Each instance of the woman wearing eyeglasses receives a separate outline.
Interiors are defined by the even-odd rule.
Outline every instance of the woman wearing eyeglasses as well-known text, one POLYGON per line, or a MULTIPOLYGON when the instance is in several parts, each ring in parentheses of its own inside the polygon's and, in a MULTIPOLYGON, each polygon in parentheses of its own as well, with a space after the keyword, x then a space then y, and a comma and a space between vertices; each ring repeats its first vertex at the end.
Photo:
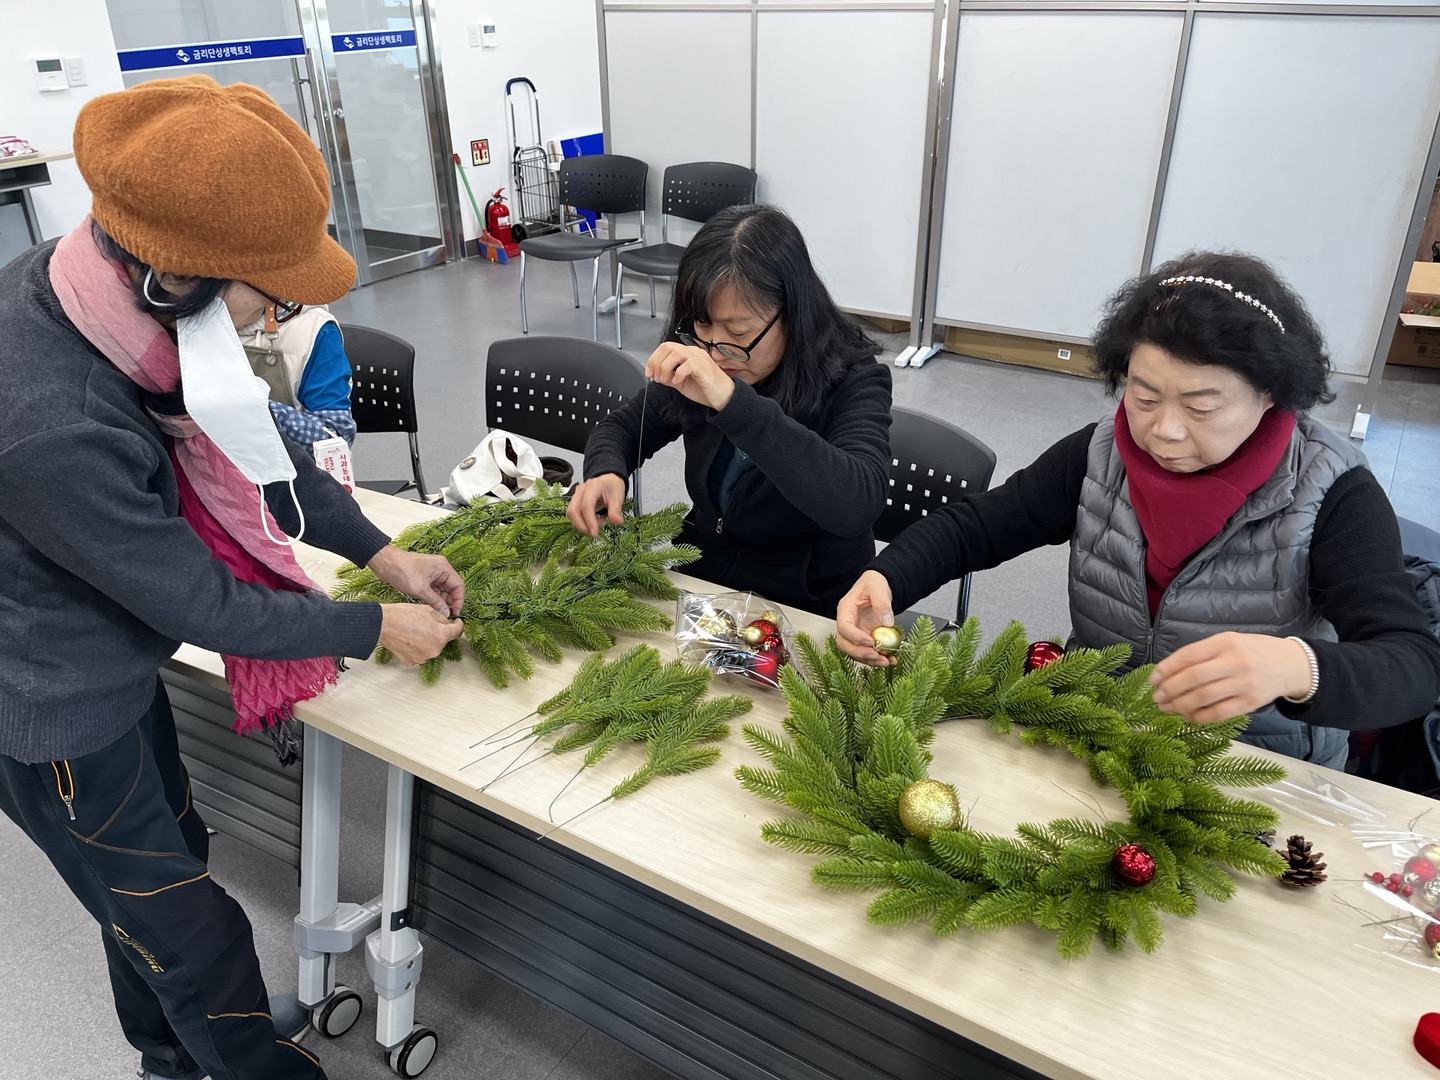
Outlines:
POLYGON ((686 484, 692 505, 679 540, 699 547, 702 557, 681 569, 727 589, 752 590, 773 601, 827 615, 874 553, 872 526, 884 508, 889 456, 891 373, 874 358, 878 348, 834 303, 811 263, 803 238, 794 223, 776 207, 753 205, 724 209, 703 226, 682 255, 663 341, 645 365, 651 387, 598 425, 586 448, 583 483, 573 493, 568 514, 577 529, 595 536, 605 521, 619 523, 627 475, 663 447, 683 439, 686 484))
POLYGON ((337 321, 325 305, 304 306, 266 297, 268 302, 261 317, 238 330, 253 371, 270 387, 269 408, 280 431, 293 441, 307 446, 336 435, 353 444, 357 429, 351 413, 351 369, 337 321))
POLYGON ((966 497, 911 526, 878 556, 837 607, 837 639, 848 655, 878 667, 896 662, 875 651, 871 632, 951 578, 994 566, 1042 545, 1070 544, 1069 596, 1073 643, 1087 647, 1130 646, 1129 666, 1158 662, 1150 678, 1159 707, 1202 725, 1249 714, 1241 740, 1336 769, 1346 765, 1348 730, 1393 727, 1429 713, 1440 694, 1440 651, 1402 564, 1400 530, 1386 494, 1353 444, 1306 414, 1331 399, 1327 348, 1303 301, 1261 260, 1237 254, 1192 253, 1127 284, 1112 298, 1094 339, 1095 368, 1122 397, 1114 416, 1066 436, 996 489, 966 497))

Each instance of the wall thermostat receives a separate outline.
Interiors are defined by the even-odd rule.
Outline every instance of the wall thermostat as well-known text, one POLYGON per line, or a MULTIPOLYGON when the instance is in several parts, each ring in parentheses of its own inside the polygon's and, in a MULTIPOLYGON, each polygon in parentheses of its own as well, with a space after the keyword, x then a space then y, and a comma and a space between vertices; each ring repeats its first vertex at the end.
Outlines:
POLYGON ((68 83, 61 59, 57 58, 38 58, 33 60, 37 79, 38 88, 43 92, 64 90, 68 89, 68 83))
POLYGON ((488 48, 495 47, 497 43, 496 25, 492 23, 482 23, 481 36, 482 46, 488 48))

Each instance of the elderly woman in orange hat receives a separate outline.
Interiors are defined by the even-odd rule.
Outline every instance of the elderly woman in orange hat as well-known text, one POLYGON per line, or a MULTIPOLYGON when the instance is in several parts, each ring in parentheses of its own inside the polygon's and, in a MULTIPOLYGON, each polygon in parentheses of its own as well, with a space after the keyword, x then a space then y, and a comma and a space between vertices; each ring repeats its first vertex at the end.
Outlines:
POLYGON ((314 1057, 285 1037, 294 1031, 272 1013, 245 913, 208 875, 206 829, 193 808, 159 668, 183 641, 223 653, 240 731, 266 729, 283 757, 293 756, 292 708, 336 679, 338 657, 367 657, 379 643, 409 664, 429 659, 460 634, 463 583, 443 558, 402 553, 362 517, 352 499, 277 430, 235 333, 276 300, 319 304, 339 299, 354 281, 355 264, 326 233, 329 186, 323 162, 305 134, 263 92, 197 77, 153 82, 93 100, 79 114, 74 139, 77 163, 93 194, 92 215, 57 243, 41 244, 0 271, 0 555, 0 808, 40 847, 100 926, 121 1026, 142 1057, 141 1077, 307 1080, 325 1075, 314 1057), (288 546, 299 536, 365 566, 424 605, 333 602, 314 588, 288 546))

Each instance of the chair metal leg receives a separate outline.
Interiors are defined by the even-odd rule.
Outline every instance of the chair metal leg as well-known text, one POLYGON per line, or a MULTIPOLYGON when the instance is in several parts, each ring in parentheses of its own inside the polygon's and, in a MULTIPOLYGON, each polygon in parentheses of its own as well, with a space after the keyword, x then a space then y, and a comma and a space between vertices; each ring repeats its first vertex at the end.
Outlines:
POLYGON ((656 317, 656 301, 655 278, 651 275, 648 279, 649 283, 650 303, 650 314, 652 319, 656 317))
POLYGON ((424 481, 419 450, 417 433, 409 432, 409 444, 413 475, 421 502, 428 502, 428 493, 424 481))
POLYGON ((580 305, 577 276, 575 268, 575 264, 572 260, 569 264, 570 275, 572 279, 572 289, 574 296, 574 305, 577 309, 580 305))
POLYGON ((968 572, 960 579, 959 586, 956 622, 963 624, 968 614, 968 608, 970 600, 970 592, 972 575, 968 572))
POLYGON ((623 284, 624 266, 617 261, 616 268, 616 286, 615 291, 616 303, 615 310, 616 348, 623 348, 621 321, 621 312, 623 305, 621 301, 623 294, 623 284))
POLYGON ((523 250, 520 254, 520 299, 522 323, 522 334, 528 334, 528 322, 526 304, 526 254, 523 250))
MULTIPOLYGON (((593 261, 592 278, 592 339, 598 343, 598 289, 600 256, 596 256, 593 261)), ((617 321, 618 319, 618 299, 617 301, 617 321)))

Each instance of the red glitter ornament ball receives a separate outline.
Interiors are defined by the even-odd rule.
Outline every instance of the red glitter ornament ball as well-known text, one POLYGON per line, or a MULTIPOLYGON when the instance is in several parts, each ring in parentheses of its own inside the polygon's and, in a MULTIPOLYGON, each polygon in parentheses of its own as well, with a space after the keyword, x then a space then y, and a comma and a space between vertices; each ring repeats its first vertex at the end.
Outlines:
POLYGON ((1420 882, 1434 881, 1440 873, 1436 868, 1434 863, 1422 856, 1417 855, 1409 859, 1404 866, 1405 875, 1414 874, 1420 882))
POLYGON ((1115 852, 1111 865, 1117 877, 1126 885, 1132 887, 1139 887, 1148 883, 1154 878, 1155 864, 1153 857, 1138 845, 1130 844, 1122 846, 1115 852))
POLYGON ((1426 944, 1433 948, 1440 943, 1440 923, 1430 922, 1425 925, 1423 932, 1423 936, 1426 944))
POLYGON ((784 652, 784 644, 783 639, 778 632, 764 634, 759 649, 763 652, 784 652))
POLYGON ((1025 672, 1030 672, 1046 666, 1058 660, 1064 653, 1064 649, 1053 642, 1047 641, 1039 641, 1029 645, 1027 649, 1024 667, 1025 672))

